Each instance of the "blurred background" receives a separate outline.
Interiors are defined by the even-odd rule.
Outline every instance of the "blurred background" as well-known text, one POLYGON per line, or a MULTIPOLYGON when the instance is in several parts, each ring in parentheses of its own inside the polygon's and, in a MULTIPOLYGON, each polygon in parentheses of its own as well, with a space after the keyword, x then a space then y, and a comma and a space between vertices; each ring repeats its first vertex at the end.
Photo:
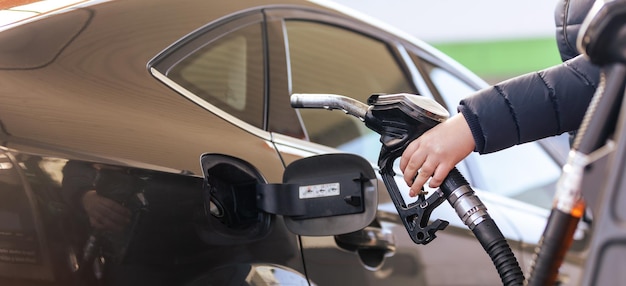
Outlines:
POLYGON ((551 66, 561 62, 555 40, 554 10, 557 0, 436 0, 333 0, 336 2, 354 9, 385 22, 418 38, 434 46, 461 63, 490 83, 494 83, 511 77, 551 66))

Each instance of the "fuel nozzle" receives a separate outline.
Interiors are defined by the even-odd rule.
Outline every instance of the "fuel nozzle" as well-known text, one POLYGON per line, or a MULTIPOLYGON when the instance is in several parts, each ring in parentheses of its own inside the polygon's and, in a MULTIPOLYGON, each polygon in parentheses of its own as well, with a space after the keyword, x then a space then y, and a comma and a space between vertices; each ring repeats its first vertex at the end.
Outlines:
POLYGON ((368 100, 369 109, 365 116, 364 121, 367 127, 373 130, 381 135, 380 140, 382 144, 378 162, 380 173, 391 197, 408 232, 413 241, 418 244, 427 244, 436 237, 436 231, 444 229, 448 225, 447 221, 438 219, 433 222, 429 222, 432 211, 442 203, 447 197, 443 192, 438 191, 426 197, 424 193, 418 195, 416 201, 410 204, 406 204, 394 179, 395 173, 393 169, 394 161, 399 157, 410 143, 431 128, 444 121, 449 117, 448 111, 432 99, 412 94, 401 93, 401 94, 372 95, 368 100))
POLYGON ((383 145, 378 163, 381 168, 388 165, 391 167, 394 159, 400 156, 409 143, 420 136, 425 132, 448 118, 449 114, 447 110, 435 101, 429 98, 412 94, 402 93, 398 94, 390 94, 386 95, 374 94, 368 99, 368 103, 371 107, 364 120, 367 127, 382 135, 380 140, 383 145))

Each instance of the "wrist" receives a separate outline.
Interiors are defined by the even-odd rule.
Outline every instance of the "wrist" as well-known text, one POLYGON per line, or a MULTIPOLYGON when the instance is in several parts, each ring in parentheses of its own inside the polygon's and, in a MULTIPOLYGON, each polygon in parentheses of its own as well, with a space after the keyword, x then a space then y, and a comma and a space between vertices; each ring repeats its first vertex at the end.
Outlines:
POLYGON ((449 119, 449 123, 453 125, 453 129, 455 130, 455 134, 458 140, 457 142, 460 146, 464 153, 468 154, 475 150, 476 146, 475 140, 472 132, 468 123, 467 122, 465 117, 461 114, 458 114, 449 119))
POLYGON ((479 122, 478 117, 473 113, 472 113, 470 109, 463 105, 458 106, 459 113, 456 116, 462 117, 463 122, 467 127, 467 129, 470 133, 471 139, 473 146, 473 151, 477 152, 481 152, 484 148, 485 142, 483 135, 482 129, 479 122))

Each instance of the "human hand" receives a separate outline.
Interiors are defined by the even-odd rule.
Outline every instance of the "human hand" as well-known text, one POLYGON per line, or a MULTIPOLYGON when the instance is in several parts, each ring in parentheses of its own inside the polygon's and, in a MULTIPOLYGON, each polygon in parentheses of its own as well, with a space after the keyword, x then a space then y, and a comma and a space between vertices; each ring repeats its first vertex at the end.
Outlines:
POLYGON ((123 230, 126 225, 130 222, 131 212, 127 208, 112 200, 99 195, 95 190, 90 190, 85 193, 81 199, 84 208, 89 218, 90 224, 96 229, 114 231, 118 232, 123 230))
POLYGON ((405 181, 410 188, 409 196, 413 197, 416 196, 421 192, 421 188, 432 175, 432 178, 429 183, 429 187, 434 188, 439 187, 452 168, 471 153, 475 147, 475 143, 470 129, 463 115, 458 114, 437 125, 409 144, 401 156, 400 165, 405 181))

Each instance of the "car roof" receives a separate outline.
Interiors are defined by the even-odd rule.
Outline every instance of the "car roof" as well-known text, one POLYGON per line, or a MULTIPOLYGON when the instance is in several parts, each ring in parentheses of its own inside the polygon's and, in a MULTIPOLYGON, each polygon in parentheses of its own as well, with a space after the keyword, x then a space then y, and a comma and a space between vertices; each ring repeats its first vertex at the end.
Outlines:
POLYGON ((52 1, 30 0, 21 0, 17 1, 4 1, 0 2, 0 29, 4 26, 27 21, 28 19, 36 17, 40 15, 50 13, 57 10, 61 10, 68 7, 73 6, 81 2, 85 2, 86 0, 61 0, 52 1))
MULTIPOLYGON (((74 5, 38 14, 38 15, 0 28, 0 31, 4 30, 0 37, 3 43, 12 42, 22 43, 28 39, 30 49, 38 48, 38 52, 24 51, 30 55, 41 54, 47 56, 43 61, 49 61, 51 56, 58 52, 54 49, 64 45, 80 30, 82 37, 87 37, 92 35, 97 38, 106 39, 103 35, 107 33, 106 40, 117 42, 125 41, 131 37, 141 41, 150 40, 143 46, 150 49, 145 49, 146 55, 153 56, 173 42, 184 36, 188 33, 218 19, 243 10, 259 9, 260 7, 281 6, 322 7, 307 1, 300 0, 228 1, 202 1, 132 0, 122 1, 79 1, 74 5), (31 37, 39 28, 44 29, 48 37, 31 37), (53 46, 49 42, 52 38, 59 38, 53 46), (5 40, 9 36, 11 41, 5 40)), ((6 63, 6 57, 2 56, 0 60, 0 68, 6 69, 12 67, 6 63)), ((31 65, 36 64, 31 61, 19 64, 31 65)), ((17 56, 14 61, 21 59, 17 56)), ((22 66, 26 68, 31 66, 22 66)))

